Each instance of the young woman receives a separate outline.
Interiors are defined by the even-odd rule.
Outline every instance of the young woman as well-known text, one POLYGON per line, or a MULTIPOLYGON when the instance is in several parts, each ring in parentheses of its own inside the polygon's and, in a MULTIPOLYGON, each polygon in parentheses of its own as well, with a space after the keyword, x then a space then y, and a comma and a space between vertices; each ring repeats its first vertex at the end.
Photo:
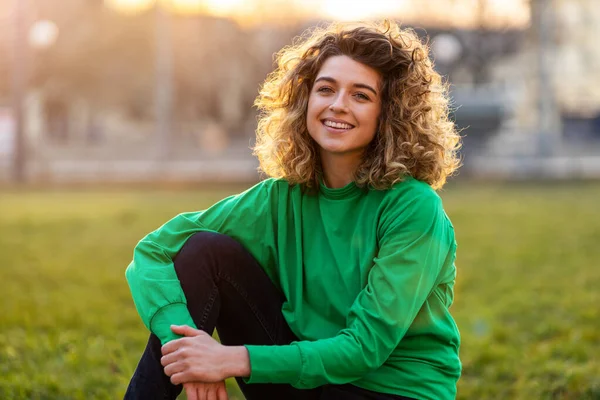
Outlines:
POLYGON ((184 387, 189 399, 226 399, 223 380, 235 376, 247 399, 453 399, 460 371, 458 330, 448 310, 453 300, 456 243, 453 228, 436 193, 459 164, 456 153, 460 139, 448 115, 447 93, 429 58, 427 50, 414 33, 387 21, 381 24, 334 25, 314 31, 292 47, 285 48, 278 54, 278 67, 265 82, 256 103, 261 112, 255 150, 263 172, 271 177, 242 193, 225 199, 206 210, 181 214, 140 240, 126 274, 138 312, 152 333, 125 398, 175 398, 184 387), (221 344, 210 337, 216 326, 221 344))

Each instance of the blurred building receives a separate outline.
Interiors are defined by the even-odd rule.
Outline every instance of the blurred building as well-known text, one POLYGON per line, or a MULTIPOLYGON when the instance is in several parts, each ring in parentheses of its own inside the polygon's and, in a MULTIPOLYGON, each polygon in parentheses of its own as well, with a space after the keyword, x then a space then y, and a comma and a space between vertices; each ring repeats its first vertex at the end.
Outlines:
POLYGON ((555 0, 554 15, 555 23, 553 38, 556 44, 556 57, 549 61, 553 67, 553 83, 556 88, 557 99, 563 112, 568 115, 576 115, 593 117, 600 113, 600 47, 598 41, 600 37, 600 4, 595 0, 555 0))
MULTIPOLYGON (((244 26, 226 18, 205 15, 174 15, 168 18, 167 30, 157 31, 157 14, 151 10, 137 15, 122 15, 103 6, 102 1, 62 0, 30 1, 29 23, 53 20, 60 32, 50 45, 28 48, 28 92, 26 97, 27 173, 30 180, 48 181, 185 179, 185 180, 256 180, 256 160, 251 155, 250 149, 257 117, 252 105, 260 84, 273 67, 272 54, 319 20, 288 21, 285 24, 256 24, 244 26), (171 117, 160 133, 160 102, 171 117), (158 46, 172 56, 161 59, 158 46), (156 88, 166 88, 158 100, 156 88)), ((466 27, 445 23, 438 17, 423 20, 414 28, 424 38, 429 38, 437 68, 452 84, 453 116, 459 128, 464 129, 464 173, 515 176, 515 170, 528 176, 565 174, 562 165, 574 166, 566 175, 600 175, 600 47, 594 42, 600 36, 600 8, 596 0, 532 0, 531 27, 490 24, 486 7, 493 2, 466 2, 456 10, 467 13, 471 22, 466 27), (478 5, 476 10, 465 8, 465 4, 478 5)), ((0 128, 9 131, 10 127, 10 35, 0 35, 0 128)), ((2 141, 4 150, 0 151, 0 180, 7 179, 10 165, 6 132, 2 141)), ((10 15, 5 2, 0 1, 0 25, 10 32, 10 15)), ((414 8, 417 21, 428 14, 426 7, 414 8)))
POLYGON ((568 145, 572 143, 577 144, 577 150, 583 148, 582 153, 600 155, 600 90, 600 47, 598 43, 600 36, 600 4, 593 0, 578 0, 574 1, 558 0, 556 8, 556 27, 557 61, 553 73, 553 82, 556 88, 556 97, 560 108, 563 126, 563 141, 568 145))
POLYGON ((551 9, 537 11, 547 13, 548 23, 546 30, 550 37, 547 53, 543 59, 550 73, 549 81, 540 83, 539 65, 540 61, 539 46, 539 27, 533 26, 524 45, 519 52, 502 60, 493 68, 494 80, 510 89, 513 106, 513 114, 512 129, 522 133, 535 133, 539 125, 539 84, 548 85, 555 104, 556 122, 561 125, 558 129, 561 137, 567 140, 562 146, 568 146, 568 141, 580 137, 588 139, 600 139, 600 133, 597 121, 600 114, 600 49, 596 40, 600 35, 600 9, 596 0, 553 0, 551 9))
POLYGON ((600 33, 600 7, 596 0, 532 0, 532 19, 530 27, 511 36, 504 32, 490 33, 495 38, 487 41, 489 48, 495 48, 494 41, 506 42, 501 56, 490 57, 485 68, 487 76, 483 84, 473 85, 474 74, 459 61, 451 74, 451 81, 456 87, 457 102, 464 112, 479 120, 488 113, 501 118, 497 129, 475 132, 471 129, 465 130, 468 159, 466 171, 484 175, 498 175, 506 177, 573 177, 600 176, 600 72, 600 46, 596 45, 600 33))

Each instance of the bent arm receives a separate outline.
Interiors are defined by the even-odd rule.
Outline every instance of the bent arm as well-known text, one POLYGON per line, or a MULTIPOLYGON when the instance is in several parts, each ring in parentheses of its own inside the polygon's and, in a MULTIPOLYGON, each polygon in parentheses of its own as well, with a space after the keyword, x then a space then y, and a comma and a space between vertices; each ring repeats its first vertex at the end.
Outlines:
POLYGON ((199 222, 202 212, 180 214, 159 228, 142 239, 135 248, 133 258, 126 271, 126 276, 137 311, 148 329, 159 337, 163 344, 180 336, 173 333, 170 328, 170 324, 187 325, 196 327, 187 309, 187 302, 174 268, 173 260, 190 236, 197 232, 208 229, 199 222))
POLYGON ((453 258, 455 247, 453 230, 443 211, 439 198, 435 195, 420 199, 394 218, 386 227, 380 240, 380 250, 369 273, 367 285, 360 293, 352 306, 347 319, 347 326, 334 337, 315 341, 299 341, 287 346, 247 346, 250 355, 251 369, 250 383, 288 383, 300 388, 311 388, 328 383, 341 384, 351 382, 380 367, 398 345, 436 285, 441 271, 453 258))
POLYGON ((266 181, 260 183, 242 194, 227 198, 204 211, 184 213, 175 217, 142 239, 134 249, 133 259, 126 271, 126 276, 136 308, 147 328, 159 337, 163 344, 180 336, 173 333, 170 328, 170 324, 195 326, 187 308, 187 302, 174 268, 173 260, 188 239, 195 233, 201 231, 217 232, 230 236, 242 244, 257 260, 265 268, 274 268, 274 241, 273 232, 277 229, 273 225, 276 221, 272 214, 271 206, 274 202, 271 197, 274 181, 266 181))

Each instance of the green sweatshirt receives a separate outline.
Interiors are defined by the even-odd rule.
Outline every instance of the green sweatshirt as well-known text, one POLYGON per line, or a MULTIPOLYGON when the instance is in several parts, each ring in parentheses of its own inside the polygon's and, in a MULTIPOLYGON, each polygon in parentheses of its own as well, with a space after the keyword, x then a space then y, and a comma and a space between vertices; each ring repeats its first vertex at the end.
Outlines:
POLYGON ((443 209, 441 199, 429 185, 409 177, 389 190, 360 189, 353 182, 338 190, 321 186, 318 194, 304 193, 298 185, 291 186, 284 180, 268 179, 240 194, 226 198, 204 211, 180 214, 141 240, 135 249, 133 260, 125 272, 136 307, 146 326, 165 343, 178 337, 170 331, 170 324, 195 326, 186 307, 186 300, 176 275, 172 260, 190 236, 199 231, 213 231, 228 235, 241 243, 260 263, 274 283, 285 295, 282 312, 291 329, 300 340, 289 345, 277 346, 247 345, 251 367, 250 383, 286 383, 298 388, 311 388, 326 384, 350 383, 366 389, 416 398, 441 400, 454 398, 461 367, 458 355, 459 332, 448 310, 453 300, 453 289, 456 273, 454 263, 456 247, 453 228, 443 209))

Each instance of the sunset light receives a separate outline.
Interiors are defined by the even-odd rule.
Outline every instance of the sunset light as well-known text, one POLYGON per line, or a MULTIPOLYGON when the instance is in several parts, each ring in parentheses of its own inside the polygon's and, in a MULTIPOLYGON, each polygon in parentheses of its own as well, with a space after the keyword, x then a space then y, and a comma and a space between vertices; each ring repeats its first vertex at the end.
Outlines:
POLYGON ((305 19, 321 18, 339 21, 355 21, 386 18, 397 20, 404 24, 444 26, 448 27, 475 28, 482 24, 493 28, 524 27, 528 25, 530 18, 529 6, 526 0, 487 0, 480 3, 473 0, 431 0, 431 2, 420 2, 416 0, 104 0, 106 5, 121 12, 133 14, 149 10, 157 1, 176 14, 204 14, 231 18, 243 25, 248 25, 267 22, 274 23, 305 19), (478 9, 477 4, 482 4, 483 9, 478 9))
POLYGON ((385 0, 372 0, 368 1, 360 0, 326 0, 321 3, 321 9, 322 13, 333 19, 343 21, 348 21, 397 15, 406 3, 406 0, 397 0, 393 1, 385 0))
POLYGON ((218 16, 229 16, 238 14, 243 10, 244 5, 248 5, 252 1, 236 0, 170 0, 170 7, 176 12, 188 14, 195 13, 205 13, 218 16))
POLYGON ((133 14, 141 12, 146 10, 153 6, 156 0, 104 0, 105 4, 109 7, 114 9, 120 12, 133 14))
POLYGON ((186 13, 191 14, 202 13, 206 11, 205 2, 201 0, 172 0, 166 1, 162 1, 172 10, 181 13, 186 13))

